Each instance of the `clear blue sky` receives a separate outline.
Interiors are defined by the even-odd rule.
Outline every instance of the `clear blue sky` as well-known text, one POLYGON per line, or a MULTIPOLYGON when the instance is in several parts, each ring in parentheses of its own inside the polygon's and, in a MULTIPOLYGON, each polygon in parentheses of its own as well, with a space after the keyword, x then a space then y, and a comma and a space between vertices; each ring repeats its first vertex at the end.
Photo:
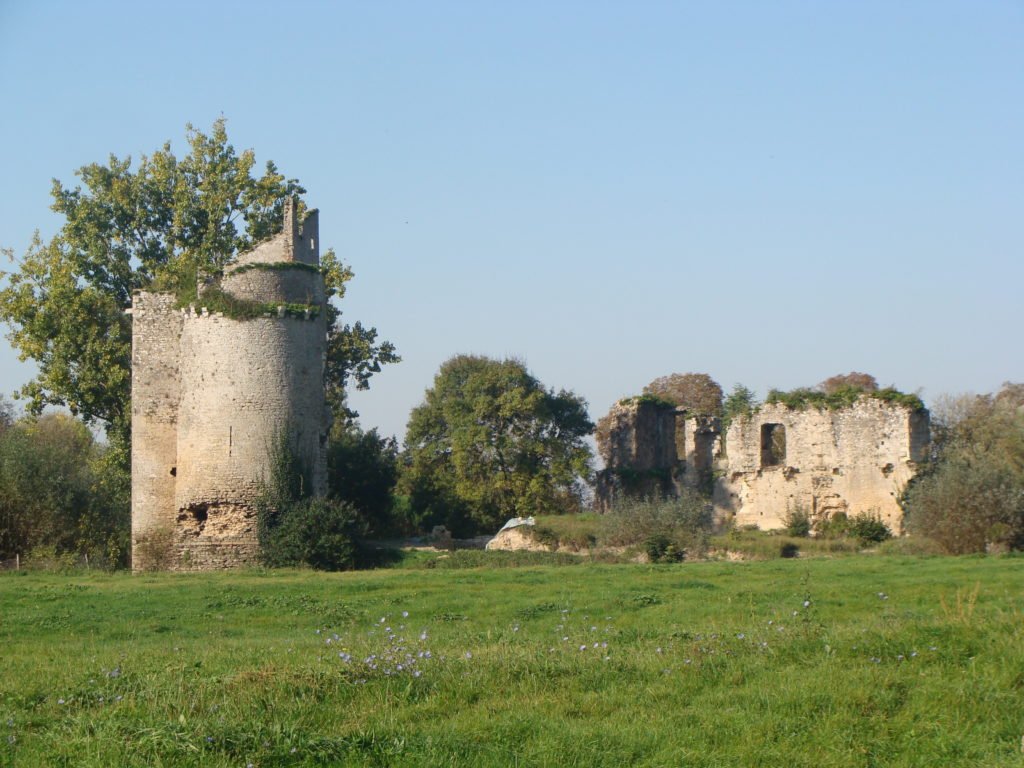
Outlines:
MULTIPOLYGON (((376 326, 406 359, 375 377, 371 392, 352 397, 364 424, 398 436, 441 362, 459 352, 521 357, 545 384, 586 396, 593 418, 658 375, 694 370, 759 390, 810 385, 839 372, 861 370, 927 399, 943 392, 995 390, 1003 380, 1023 380, 1022 331, 1024 247, 1024 4, 1019 0, 832 2, 529 2, 63 2, 0 0, 0 153, 0 245, 22 253, 36 227, 51 236, 60 224, 48 208, 51 177, 72 183, 74 169, 112 154, 139 156, 169 140, 183 153, 185 122, 205 128, 224 114, 232 143, 300 179, 321 215, 321 240, 338 251, 357 273, 343 305, 347 318, 376 326)), ((33 373, 0 341, 0 392, 11 393, 33 373)))

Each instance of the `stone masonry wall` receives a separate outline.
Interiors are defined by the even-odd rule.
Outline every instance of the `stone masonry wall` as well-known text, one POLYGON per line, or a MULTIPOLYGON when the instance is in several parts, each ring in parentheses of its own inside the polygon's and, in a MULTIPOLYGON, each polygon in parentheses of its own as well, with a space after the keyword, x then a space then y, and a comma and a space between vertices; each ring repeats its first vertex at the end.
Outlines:
POLYGON ((622 494, 639 497, 657 497, 672 493, 674 472, 677 465, 676 409, 659 404, 638 400, 629 400, 614 404, 602 423, 608 437, 600 445, 606 468, 597 474, 596 489, 596 506, 601 512, 609 509, 614 498, 622 494))
POLYGON ((764 405, 751 416, 736 418, 729 427, 725 443, 727 457, 723 476, 715 487, 716 510, 721 517, 732 517, 737 525, 755 525, 762 529, 781 528, 788 513, 802 509, 815 521, 841 512, 850 516, 863 513, 879 516, 895 533, 902 530, 902 512, 897 500, 924 455, 929 437, 927 413, 864 396, 852 406, 835 410, 789 409, 780 404, 764 405), (768 444, 775 426, 780 424, 785 436, 784 458, 773 457, 768 444))
POLYGON ((157 567, 173 526, 166 511, 174 506, 176 460, 176 427, 179 392, 178 364, 179 354, 178 340, 181 328, 181 313, 174 308, 174 297, 169 294, 141 292, 134 293, 132 310, 133 332, 132 355, 132 534, 134 567, 138 569, 157 567))
POLYGON ((318 211, 314 210, 308 211, 305 220, 298 222, 295 200, 290 200, 285 203, 284 214, 284 222, 282 232, 263 242, 256 245, 253 250, 238 255, 235 266, 257 262, 266 263, 293 261, 315 266, 319 266, 318 211))
POLYGON ((721 451, 721 419, 711 416, 685 417, 685 412, 681 409, 676 412, 679 420, 677 427, 677 443, 683 447, 680 456, 681 462, 679 480, 684 485, 696 488, 704 488, 709 487, 715 467, 715 462, 721 451))
POLYGON ((209 540, 233 551, 233 559, 249 563, 256 556, 255 500, 260 493, 262 482, 269 479, 269 458, 279 437, 286 436, 302 465, 313 470, 313 493, 324 493, 326 477, 321 454, 325 451, 327 423, 322 382, 326 333, 322 318, 268 318, 240 321, 223 317, 186 314, 181 337, 181 402, 179 410, 177 441, 178 469, 175 506, 178 511, 176 528, 184 551, 194 550, 188 559, 191 568, 207 566, 196 547, 209 540))
POLYGON ((282 269, 251 268, 234 272, 229 270, 221 281, 221 287, 232 296, 260 302, 280 301, 286 303, 319 305, 325 302, 323 279, 317 274, 302 268, 282 269))

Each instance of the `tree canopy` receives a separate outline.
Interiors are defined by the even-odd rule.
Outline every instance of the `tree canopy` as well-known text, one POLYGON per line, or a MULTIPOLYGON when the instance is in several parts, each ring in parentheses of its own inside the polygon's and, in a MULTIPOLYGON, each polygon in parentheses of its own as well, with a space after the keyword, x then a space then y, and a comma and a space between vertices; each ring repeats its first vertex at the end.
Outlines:
POLYGON ((845 389, 855 389, 866 392, 873 392, 879 389, 877 381, 873 375, 859 372, 851 372, 847 374, 838 374, 827 379, 818 384, 817 389, 827 394, 832 394, 845 389))
POLYGON ((991 546, 1024 549, 1024 384, 1007 382, 997 395, 964 396, 941 404, 935 425, 933 455, 921 474, 912 481, 903 498, 908 528, 912 533, 925 536, 937 542, 944 551, 953 554, 983 551, 991 546))
POLYGON ((703 415, 721 415, 723 392, 721 386, 705 373, 674 373, 656 379, 643 388, 643 392, 664 398, 687 410, 690 416, 703 415))
POLYGON ((589 478, 591 451, 584 438, 594 430, 583 399, 571 392, 548 390, 517 360, 499 361, 480 356, 459 355, 443 363, 422 403, 411 412, 406 438, 406 467, 400 484, 409 497, 412 511, 421 525, 444 523, 458 534, 494 530, 511 517, 571 511, 580 507, 580 480, 589 478))
POLYGON ((121 564, 128 540, 128 491, 123 483, 111 483, 108 463, 115 448, 96 444, 92 434, 82 422, 64 413, 49 413, 39 417, 25 416, 0 428, 0 560, 18 554, 27 555, 40 548, 48 548, 51 554, 76 553, 90 555, 95 563, 121 564))
MULTIPOLYGON (((178 159, 168 143, 137 163, 111 155, 107 164, 92 163, 75 171, 83 184, 72 189, 53 179, 52 209, 65 218, 59 233, 45 243, 37 233, 15 270, 3 273, 8 283, 0 292, 0 317, 12 327, 9 338, 23 359, 34 359, 39 374, 18 393, 36 414, 47 405, 64 405, 87 422, 104 424, 112 438, 126 438, 129 427, 131 328, 126 312, 134 289, 180 287, 201 272, 216 274, 245 250, 281 230, 284 200, 305 193, 297 179, 288 179, 269 161, 260 175, 254 174, 255 156, 252 149, 237 153, 228 141, 224 119, 216 121, 208 134, 187 126, 188 155, 178 159)), ((328 305, 328 398, 333 409, 344 414, 344 387, 351 380, 362 389, 381 365, 400 360, 390 342, 378 342, 376 329, 340 323, 338 309, 328 305)), ((354 273, 328 249, 321 258, 328 294, 340 298, 354 273)))

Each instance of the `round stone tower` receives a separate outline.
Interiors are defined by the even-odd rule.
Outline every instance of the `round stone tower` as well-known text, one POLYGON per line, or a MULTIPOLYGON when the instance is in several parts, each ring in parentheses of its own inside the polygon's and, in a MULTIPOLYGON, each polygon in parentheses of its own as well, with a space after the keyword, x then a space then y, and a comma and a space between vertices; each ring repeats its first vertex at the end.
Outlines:
MULTIPOLYGON (((146 340, 135 337, 133 392, 133 555, 135 568, 214 569, 254 563, 258 552, 255 503, 269 477, 272 456, 285 440, 304 470, 308 490, 317 495, 326 492, 326 445, 330 419, 325 403, 324 374, 326 347, 325 287, 319 267, 317 213, 312 211, 300 225, 293 200, 286 207, 283 232, 239 257, 219 281, 202 287, 197 303, 183 310, 172 310, 177 331, 159 334, 165 344, 173 337, 177 348, 173 366, 162 360, 164 370, 174 369, 176 382, 166 399, 175 400, 173 429, 148 429, 145 423, 146 385, 155 376, 146 377, 146 340), (159 445, 146 445, 151 434, 159 434, 159 445)), ((136 297, 136 306, 153 305, 151 297, 136 297)), ((167 407, 154 410, 167 416, 167 407)))

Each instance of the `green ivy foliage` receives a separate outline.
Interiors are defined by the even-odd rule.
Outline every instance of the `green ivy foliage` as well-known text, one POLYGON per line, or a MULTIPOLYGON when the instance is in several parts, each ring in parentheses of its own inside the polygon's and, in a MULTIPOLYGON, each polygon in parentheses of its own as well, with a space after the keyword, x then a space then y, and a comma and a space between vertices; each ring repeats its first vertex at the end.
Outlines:
POLYGON ((872 398, 886 402, 905 406, 914 411, 925 411, 924 403, 917 395, 904 393, 891 388, 869 391, 856 387, 843 387, 827 393, 813 388, 798 388, 787 392, 771 388, 765 400, 765 404, 781 404, 790 409, 800 409, 813 408, 835 410, 851 406, 863 397, 872 398))
POLYGON ((640 395, 624 398, 618 401, 619 405, 625 406, 634 405, 650 405, 658 407, 675 409, 676 405, 673 401, 665 397, 655 394, 649 393, 645 393, 640 395))

